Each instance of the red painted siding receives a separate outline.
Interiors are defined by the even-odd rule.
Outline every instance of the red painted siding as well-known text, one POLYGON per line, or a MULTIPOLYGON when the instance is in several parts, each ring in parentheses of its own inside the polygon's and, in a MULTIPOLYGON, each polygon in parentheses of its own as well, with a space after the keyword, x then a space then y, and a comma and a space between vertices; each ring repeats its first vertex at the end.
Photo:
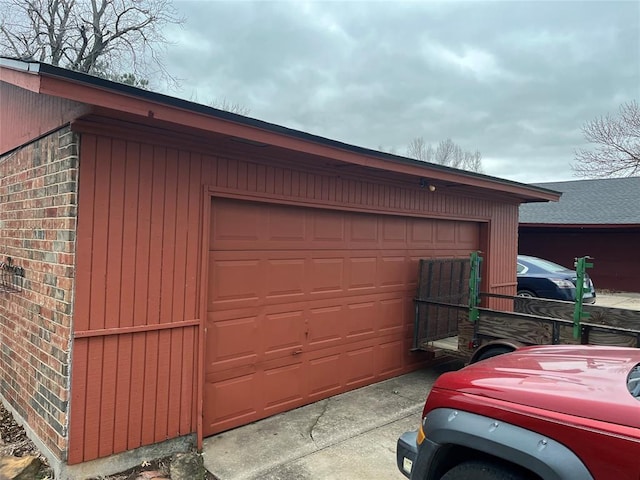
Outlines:
POLYGON ((200 319, 200 267, 207 264, 201 253, 202 229, 206 212, 203 185, 218 196, 295 205, 311 205, 329 209, 485 223, 488 251, 489 289, 498 293, 515 292, 515 260, 518 205, 503 200, 441 189, 433 193, 420 188, 410 176, 403 182, 383 181, 363 175, 327 169, 315 163, 287 162, 285 154, 278 160, 266 162, 258 155, 225 153, 224 144, 188 141, 150 134, 133 138, 121 133, 113 139, 105 128, 103 134, 83 133, 80 170, 80 202, 78 226, 76 318, 69 448, 69 464, 84 461, 195 431, 196 425, 198 332, 195 325, 200 319))
POLYGON ((200 159, 174 150, 104 137, 83 135, 81 151, 77 278, 74 330, 74 361, 72 373, 72 402, 69 441, 69 463, 77 463, 195 432, 197 371, 197 280, 199 271, 201 171, 200 159))
MULTIPOLYGON (((485 258, 486 270, 483 279, 485 283, 481 286, 481 290, 496 294, 511 295, 516 295, 516 278, 517 238, 514 238, 517 231, 518 211, 517 207, 503 204, 494 206, 493 217, 490 223, 490 229, 488 245, 483 254, 485 258)), ((512 310, 513 304, 512 300, 491 299, 486 303, 489 308, 508 311, 512 310)))
POLYGON ((526 227, 520 227, 519 234, 519 253, 545 258, 567 267, 572 267, 575 258, 588 255, 594 258, 594 268, 589 270, 589 274, 592 278, 597 289, 606 289, 627 292, 640 292, 640 263, 637 252, 640 241, 640 228, 580 229, 569 229, 526 227))
POLYGON ((60 98, 37 94, 0 81, 0 97, 1 101, 0 116, 0 154, 32 141, 89 111, 89 107, 85 105, 60 98))

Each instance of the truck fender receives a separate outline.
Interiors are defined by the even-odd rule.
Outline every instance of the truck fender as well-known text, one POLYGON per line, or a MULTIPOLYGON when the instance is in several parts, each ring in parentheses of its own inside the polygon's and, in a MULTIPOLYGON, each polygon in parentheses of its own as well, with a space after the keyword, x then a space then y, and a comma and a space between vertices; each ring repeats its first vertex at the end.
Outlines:
POLYGON ((493 356, 514 351, 525 346, 526 345, 516 340, 508 339, 500 339, 494 340, 480 346, 472 355, 469 362, 471 364, 493 356))
POLYGON ((424 420, 425 432, 428 441, 441 445, 455 445, 464 447, 514 463, 529 470, 545 480, 593 480, 592 476, 581 460, 566 446, 546 436, 509 423, 473 413, 447 408, 438 408, 429 412, 424 420))

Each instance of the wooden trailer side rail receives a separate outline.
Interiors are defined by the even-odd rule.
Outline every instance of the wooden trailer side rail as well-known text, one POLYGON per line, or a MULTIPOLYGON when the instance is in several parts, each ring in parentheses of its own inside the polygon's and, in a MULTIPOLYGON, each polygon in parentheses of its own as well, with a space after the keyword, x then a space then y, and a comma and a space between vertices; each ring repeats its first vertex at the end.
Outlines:
POLYGON ((453 335, 457 334, 457 354, 473 359, 483 350, 500 348, 500 345, 485 345, 492 341, 498 344, 503 340, 505 344, 513 345, 584 344, 640 347, 640 311, 561 301, 479 292, 479 256, 472 254, 469 261, 454 259, 421 260, 417 295, 415 299, 414 350, 434 351, 440 348, 437 344, 439 340, 447 336, 455 343, 453 335), (507 311, 487 309, 489 298, 507 299, 507 311), (441 329, 439 325, 446 325, 447 329, 441 329))
MULTIPOLYGON (((514 312, 534 315, 542 317, 566 320, 573 320, 574 310, 574 304, 570 302, 528 297, 517 297, 481 292, 480 297, 493 298, 513 299, 514 303, 514 312)), ((595 324, 617 326, 624 328, 629 328, 640 327, 640 311, 600 306, 596 304, 583 304, 583 310, 590 314, 588 324, 595 324)))
POLYGON ((577 339, 573 338, 573 321, 568 320, 514 312, 504 312, 480 308, 480 317, 478 321, 477 334, 482 337, 494 339, 507 338, 530 344, 590 344, 640 347, 640 329, 588 322, 581 322, 581 338, 577 339))
MULTIPOLYGON (((461 322, 459 326, 458 349, 461 354, 471 357, 477 348, 490 341, 499 339, 512 340, 531 345, 572 344, 585 344, 636 347, 640 348, 640 312, 632 312, 637 320, 633 322, 628 322, 624 327, 619 320, 614 324, 587 322, 582 322, 580 326, 580 336, 577 340, 573 334, 574 324, 572 320, 515 312, 498 311, 479 307, 479 317, 475 323, 467 322, 461 322)), ((627 318, 627 311, 622 311, 623 315, 627 318)))

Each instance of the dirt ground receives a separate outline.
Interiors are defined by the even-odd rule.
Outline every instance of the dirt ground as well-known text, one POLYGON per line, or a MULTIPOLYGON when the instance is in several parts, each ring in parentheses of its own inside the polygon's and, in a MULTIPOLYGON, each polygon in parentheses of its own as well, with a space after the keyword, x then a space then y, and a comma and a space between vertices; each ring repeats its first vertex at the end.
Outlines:
MULTIPOLYGON (((27 455, 37 456, 42 462, 42 466, 38 474, 34 480, 53 480, 53 471, 49 466, 46 458, 41 454, 33 443, 27 436, 23 427, 18 425, 14 420, 12 415, 0 404, 0 456, 12 456, 21 457, 27 455)), ((101 476, 97 478, 86 480, 134 480, 148 478, 150 477, 142 475, 143 472, 158 472, 169 479, 170 457, 149 462, 124 472, 109 476, 101 476)), ((215 480, 215 476, 211 475, 206 480, 215 480)))
POLYGON ((28 455, 36 456, 41 460, 43 464, 36 478, 38 480, 53 479, 53 473, 47 462, 46 458, 39 452, 31 440, 27 437, 23 427, 19 426, 14 420, 12 415, 0 403, 0 456, 13 456, 20 457, 28 455))

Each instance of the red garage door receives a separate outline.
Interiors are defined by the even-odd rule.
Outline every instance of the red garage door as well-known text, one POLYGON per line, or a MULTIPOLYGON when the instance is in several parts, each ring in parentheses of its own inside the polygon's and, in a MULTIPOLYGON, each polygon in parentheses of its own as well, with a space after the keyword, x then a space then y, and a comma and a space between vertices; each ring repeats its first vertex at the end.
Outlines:
POLYGON ((476 223, 421 219, 287 206, 219 199, 213 199, 210 236, 204 415, 205 435, 209 435, 342 392, 400 374, 410 369, 408 352, 410 347, 418 258, 464 256, 479 246, 479 229, 476 223))

